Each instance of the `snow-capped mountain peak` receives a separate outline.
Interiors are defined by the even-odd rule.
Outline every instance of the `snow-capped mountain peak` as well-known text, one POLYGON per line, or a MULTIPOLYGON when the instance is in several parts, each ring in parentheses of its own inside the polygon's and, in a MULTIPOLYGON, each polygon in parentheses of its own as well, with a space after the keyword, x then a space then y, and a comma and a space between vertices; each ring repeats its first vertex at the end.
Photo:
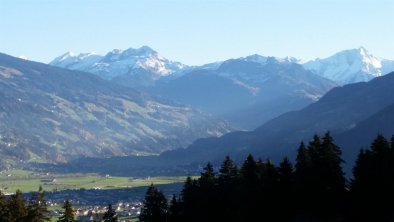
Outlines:
POLYGON ((117 49, 115 49, 109 52, 104 56, 104 60, 108 61, 127 60, 132 60, 140 58, 143 59, 150 57, 154 57, 158 59, 165 60, 167 60, 165 58, 161 56, 154 50, 147 46, 143 46, 137 49, 133 48, 129 48, 125 50, 117 49))
POLYGON ((185 68, 188 66, 167 59, 151 48, 147 46, 143 46, 139 48, 129 48, 125 50, 115 49, 102 56, 92 53, 82 53, 78 55, 74 53, 70 52, 56 58, 49 64, 75 70, 79 70, 93 73, 98 75, 105 79, 123 78, 134 78, 143 79, 143 84, 149 84, 163 76, 168 76, 185 68))
POLYGON ((132 51, 130 52, 135 52, 136 54, 143 55, 147 55, 158 54, 157 52, 148 46, 143 46, 137 49, 129 48, 128 50, 132 51))
POLYGON ((61 62, 67 60, 71 58, 75 58, 76 55, 74 55, 76 54, 70 51, 67 52, 56 58, 51 62, 61 62))
POLYGON ((367 51, 364 47, 359 47, 361 48, 345 50, 337 53, 327 58, 321 59, 316 59, 303 64, 304 68, 305 68, 317 74, 332 80, 340 84, 345 84, 359 82, 363 82, 368 81, 376 77, 383 75, 392 70, 388 67, 391 66, 394 68, 394 61, 385 60, 380 58, 376 57, 367 51))
POLYGON ((282 58, 276 57, 274 58, 281 63, 299 63, 300 60, 294 57, 288 56, 282 58))
POLYGON ((264 65, 268 62, 276 62, 284 64, 287 63, 297 63, 300 61, 296 58, 288 56, 284 57, 263 56, 258 54, 254 54, 249 56, 240 58, 242 60, 249 62, 255 62, 264 65))
POLYGON ((50 64, 51 65, 57 66, 70 69, 81 70, 84 68, 93 64, 102 58, 102 57, 93 52, 87 53, 81 53, 77 55, 76 53, 70 51, 54 59, 50 64))
POLYGON ((255 54, 242 58, 239 59, 250 62, 254 62, 262 64, 265 64, 267 62, 267 58, 269 57, 258 55, 260 54, 255 54))
MULTIPOLYGON (((367 72, 371 72, 375 71, 372 69, 379 69, 378 72, 379 72, 382 67, 381 59, 378 58, 369 53, 364 47, 360 47, 359 49, 359 53, 365 65, 366 66, 362 67, 363 71, 367 72)), ((379 73, 379 75, 377 76, 381 76, 381 73, 379 73)))

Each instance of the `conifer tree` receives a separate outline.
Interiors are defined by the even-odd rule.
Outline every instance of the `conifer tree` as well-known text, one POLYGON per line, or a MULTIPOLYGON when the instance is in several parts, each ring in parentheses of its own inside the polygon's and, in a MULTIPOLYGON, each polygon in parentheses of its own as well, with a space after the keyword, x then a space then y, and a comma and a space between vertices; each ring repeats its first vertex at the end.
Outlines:
POLYGON ((229 184, 234 183, 238 176, 238 170, 236 165, 232 159, 228 156, 226 156, 225 159, 222 164, 220 169, 219 170, 219 183, 222 184, 229 184))
POLYGON ((38 191, 35 196, 35 199, 31 201, 27 209, 27 215, 25 219, 26 221, 33 222, 41 222, 50 221, 49 212, 47 208, 47 204, 45 199, 45 195, 43 190, 41 186, 40 186, 38 191))
POLYGON ((301 184, 305 184, 307 182, 310 172, 311 164, 311 158, 309 153, 305 146, 304 142, 301 142, 300 146, 299 147, 297 157, 296 156, 295 173, 296 181, 301 184))
POLYGON ((277 188, 279 180, 279 173, 277 167, 276 168, 272 161, 268 159, 264 165, 263 163, 264 169, 261 176, 261 177, 263 188, 267 190, 267 192, 270 191, 272 191, 277 188))
POLYGON ((351 181, 351 190, 353 191, 357 190, 362 189, 361 186, 365 184, 367 179, 367 173, 365 173, 369 170, 367 168, 368 164, 371 154, 371 152, 367 150, 361 149, 356 160, 355 165, 353 168, 353 178, 351 181))
POLYGON ((320 153, 320 163, 318 163, 320 168, 319 170, 320 172, 322 182, 325 185, 321 185, 327 188, 324 188, 330 191, 331 195, 335 193, 340 195, 344 192, 345 188, 345 182, 344 173, 342 169, 341 165, 344 161, 341 158, 341 151, 339 147, 335 144, 329 132, 327 132, 323 138, 322 147, 320 153))
POLYGON ((279 174, 279 179, 281 186, 288 188, 289 188, 292 186, 293 176, 293 166, 290 161, 286 156, 280 163, 279 166, 278 170, 279 174))
POLYGON ((197 181, 189 176, 188 176, 184 184, 184 186, 181 192, 180 204, 181 212, 181 216, 183 219, 183 221, 197 221, 198 217, 202 214, 200 213, 198 208, 198 204, 200 200, 200 190, 197 181))
POLYGON ((58 222, 76 222, 76 220, 74 218, 74 213, 73 211, 71 202, 68 200, 67 199, 64 203, 63 207, 64 211, 63 215, 58 219, 58 222))
POLYGON ((370 199, 370 192, 368 191, 369 183, 373 183, 373 181, 369 181, 371 176, 369 174, 369 169, 368 168, 371 162, 370 160, 372 155, 370 151, 361 149, 356 160, 355 165, 353 168, 353 177, 351 181, 350 190, 350 204, 349 208, 350 212, 349 217, 349 221, 362 221, 361 218, 367 219, 365 214, 366 210, 369 211, 366 199, 370 199))
POLYGON ((371 146, 372 153, 373 151, 375 155, 379 155, 380 156, 388 154, 390 149, 390 145, 387 140, 382 134, 378 134, 378 135, 373 142, 371 146))
POLYGON ((174 194, 170 202, 168 213, 168 221, 171 222, 182 222, 183 220, 182 221, 181 207, 180 202, 176 197, 174 194))
POLYGON ((254 157, 250 154, 249 154, 243 164, 240 170, 240 175, 242 178, 244 183, 247 183, 251 185, 256 185, 258 184, 259 176, 259 171, 257 163, 254 159, 254 157))
POLYGON ((394 162, 393 161, 393 152, 388 141, 387 141, 385 137, 379 134, 372 144, 371 147, 371 152, 372 150, 371 156, 372 156, 370 161, 372 162, 369 171, 371 172, 371 176, 374 176, 376 189, 378 185, 381 191, 386 190, 384 191, 389 192, 393 186, 392 182, 394 176, 394 172, 390 171, 393 169, 394 162))
POLYGON ((303 203, 299 205, 298 211, 305 215, 310 215, 314 220, 323 219, 334 218, 339 215, 341 210, 345 192, 345 180, 341 165, 342 163, 340 148, 335 144, 329 132, 327 132, 321 141, 319 136, 315 134, 307 149, 305 149, 302 143, 300 147, 297 158, 295 177, 297 199, 300 199, 303 203))
POLYGON ((220 220, 230 222, 237 220, 237 212, 239 209, 235 203, 239 203, 241 200, 239 196, 240 192, 238 184, 239 184, 239 179, 238 170, 236 165, 232 159, 228 156, 226 156, 219 170, 217 195, 217 199, 215 209, 217 214, 217 218, 220 218, 220 220))
POLYGON ((157 189, 153 184, 151 184, 146 193, 143 207, 139 218, 141 222, 161 222, 166 221, 167 217, 168 207, 167 200, 162 192, 157 189))
POLYGON ((293 193, 294 179, 293 170, 294 172, 293 166, 290 161, 286 156, 280 163, 278 168, 279 180, 278 190, 279 196, 282 200, 282 202, 286 201, 287 203, 291 203, 293 200, 293 193))
POLYGON ((394 199, 394 173, 393 169, 394 161, 394 156, 389 143, 382 135, 378 135, 371 145, 370 150, 362 151, 361 150, 353 170, 353 178, 351 182, 351 221, 394 221, 394 208, 392 204, 386 204, 394 199))
POLYGON ((181 197, 182 201, 186 203, 190 203, 194 201, 194 196, 197 185, 196 187, 196 181, 189 176, 188 176, 185 181, 184 186, 181 192, 181 197))
POLYGON ((278 169, 279 179, 278 192, 277 192, 279 204, 277 207, 281 209, 281 213, 282 214, 278 215, 277 221, 289 221, 291 217, 292 217, 294 212, 294 198, 293 194, 294 190, 294 179, 293 170, 294 172, 293 166, 290 161, 286 156, 280 163, 278 169))
POLYGON ((314 175, 318 181, 316 183, 318 187, 318 191, 321 195, 319 200, 321 204, 320 212, 327 217, 336 217, 341 213, 345 196, 346 181, 344 175, 341 164, 344 162, 341 158, 341 150, 335 143, 329 132, 328 132, 323 136, 321 147, 318 151, 318 159, 314 160, 314 164, 315 170, 316 175, 314 175))
POLYGON ((118 220, 115 209, 113 209, 112 204, 109 204, 108 207, 107 211, 104 214, 103 218, 103 222, 117 222, 118 220))
POLYGON ((8 205, 9 215, 8 222, 17 222, 24 221, 22 220, 26 217, 27 213, 26 203, 23 197, 23 195, 21 191, 19 190, 17 190, 14 196, 13 194, 9 200, 8 201, 8 205))
POLYGON ((310 189, 309 187, 311 183, 310 182, 311 171, 312 163, 311 159, 310 154, 303 141, 302 141, 299 146, 297 153, 295 166, 294 179, 295 198, 298 203, 295 207, 296 208, 297 216, 302 214, 309 209, 309 205, 311 201, 310 189))
POLYGON ((257 191, 257 195, 259 196, 258 203, 261 206, 257 210, 256 214, 259 212, 264 214, 266 219, 270 221, 275 220, 277 217, 275 210, 279 208, 280 200, 278 199, 279 193, 279 175, 277 167, 273 163, 269 158, 265 163, 260 164, 262 167, 260 178, 260 183, 259 181, 260 186, 257 191))
POLYGON ((260 208, 259 204, 262 196, 261 187, 260 174, 264 166, 261 162, 258 164, 255 160, 253 156, 249 154, 241 167, 240 172, 241 184, 240 182, 241 192, 241 197, 240 202, 243 203, 240 207, 239 215, 243 215, 243 221, 252 221, 253 219, 259 217, 257 216, 263 212, 259 211, 260 208))
POLYGON ((313 164, 318 160, 320 159, 320 152, 322 143, 320 138, 316 133, 313 137, 313 138, 308 144, 308 151, 312 162, 311 163, 313 164))
POLYGON ((217 198, 218 193, 217 192, 217 179, 216 174, 211 163, 207 163, 199 179, 197 180, 198 186, 197 192, 198 196, 195 207, 198 212, 204 212, 204 216, 200 213, 195 215, 198 216, 194 219, 200 220, 204 220, 208 222, 211 221, 218 221, 215 217, 216 215, 217 198))
POLYGON ((0 192, 0 221, 8 221, 9 217, 9 211, 7 203, 7 200, 1 191, 0 192))
POLYGON ((213 167, 211 163, 207 163, 206 167, 204 167, 204 171, 202 172, 200 177, 198 181, 200 185, 200 187, 209 187, 214 186, 216 177, 216 173, 214 171, 213 167))
POLYGON ((312 162, 311 157, 309 151, 305 146, 306 145, 301 141, 298 151, 296 159, 295 169, 294 176, 294 187, 297 201, 300 202, 296 206, 298 212, 302 212, 309 209, 309 205, 312 200, 311 190, 312 182, 311 184, 312 169, 312 162))

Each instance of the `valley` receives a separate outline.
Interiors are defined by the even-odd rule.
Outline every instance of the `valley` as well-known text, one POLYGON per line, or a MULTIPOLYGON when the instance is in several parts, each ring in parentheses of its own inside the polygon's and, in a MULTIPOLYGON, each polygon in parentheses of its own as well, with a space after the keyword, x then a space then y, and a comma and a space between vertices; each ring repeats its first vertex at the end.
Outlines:
POLYGON ((0 69, 0 222, 253 222, 257 221, 308 222, 394 222, 394 205, 387 204, 394 199, 394 29, 394 1, 385 0, 365 1, 350 0, 342 1, 279 0, 245 1, 120 0, 93 1, 1 0, 0 69))
POLYGON ((162 151, 186 146, 199 137, 218 136, 233 129, 228 123, 213 116, 190 107, 155 97, 139 91, 114 84, 88 73, 67 70, 0 54, 0 86, 1 90, 0 121, 0 152, 3 157, 0 161, 0 168, 5 169, 28 162, 45 162, 60 163, 79 157, 101 157, 135 155, 143 156, 160 154, 162 151))
MULTIPOLYGON (((254 55, 198 66, 188 66, 165 58, 147 45, 137 49, 113 50, 102 56, 92 53, 67 53, 55 59, 47 65, 2 55, 0 57, 0 85, 3 89, 0 121, 0 151, 4 157, 0 161, 0 166, 4 169, 15 167, 32 167, 38 171, 43 170, 61 173, 96 173, 122 176, 177 175, 198 174, 199 166, 207 161, 216 162, 224 155, 231 155, 238 161, 243 161, 241 157, 249 153, 277 160, 285 153, 292 158, 297 143, 314 134, 331 130, 345 150, 345 160, 351 163, 355 160, 351 158, 358 148, 367 145, 341 135, 352 135, 346 131, 356 130, 361 123, 393 103, 391 96, 392 74, 382 75, 393 68, 390 60, 374 57, 364 48, 342 51, 328 58, 300 64, 298 59, 289 57, 283 58, 254 55), (318 62, 325 63, 324 68, 341 65, 364 73, 347 72, 353 76, 369 75, 376 79, 353 78, 353 84, 346 85, 334 77, 348 71, 338 70, 338 74, 318 74, 323 72, 316 69, 318 62), (117 78, 142 78, 149 78, 149 84, 139 79, 132 79, 135 84, 129 85, 127 81, 116 82, 117 78), (353 63, 344 63, 343 58, 353 63)), ((384 134, 390 135, 392 128, 381 121, 378 128, 385 129, 384 134)), ((380 130, 376 129, 367 134, 364 141, 369 141, 380 130)))
POLYGON ((41 173, 23 170, 13 170, 9 171, 2 171, 0 174, 0 189, 5 193, 13 193, 17 190, 24 192, 33 192, 37 190, 40 185, 45 191, 50 192, 69 190, 91 189, 96 190, 125 189, 129 188, 146 187, 153 183, 157 185, 180 183, 184 182, 186 178, 185 176, 159 177, 126 177, 112 176, 108 174, 104 175, 94 174, 85 174, 81 173, 77 174, 63 174, 41 173))

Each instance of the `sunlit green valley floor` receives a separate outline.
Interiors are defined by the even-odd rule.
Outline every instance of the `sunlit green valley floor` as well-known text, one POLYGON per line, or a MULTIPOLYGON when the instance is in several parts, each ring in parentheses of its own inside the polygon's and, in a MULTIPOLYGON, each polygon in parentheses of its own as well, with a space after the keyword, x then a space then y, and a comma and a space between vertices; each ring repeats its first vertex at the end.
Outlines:
POLYGON ((168 184, 180 182, 184 182, 186 178, 185 176, 175 177, 149 177, 143 178, 121 177, 114 177, 110 175, 86 174, 53 174, 39 173, 23 170, 12 170, 10 171, 4 171, 0 173, 0 190, 4 193, 13 193, 18 189, 25 192, 37 191, 39 186, 42 186, 45 191, 50 191, 72 189, 107 189, 124 188, 146 186, 153 184, 157 185, 162 184, 168 184))

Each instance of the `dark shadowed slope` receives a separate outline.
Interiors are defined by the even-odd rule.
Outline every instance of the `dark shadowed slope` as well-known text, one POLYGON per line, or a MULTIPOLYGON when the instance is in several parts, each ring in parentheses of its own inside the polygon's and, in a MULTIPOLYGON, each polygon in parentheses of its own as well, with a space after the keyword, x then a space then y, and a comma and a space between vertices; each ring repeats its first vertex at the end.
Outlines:
POLYGON ((278 159, 286 155, 293 156, 301 140, 307 142, 315 133, 321 134, 329 130, 334 136, 338 138, 338 144, 342 146, 346 159, 350 156, 355 156, 359 148, 368 146, 370 141, 380 132, 390 135, 394 133, 394 115, 392 115, 394 100, 394 72, 372 80, 370 82, 353 84, 335 88, 329 92, 317 102, 299 111, 288 112, 264 124, 252 132, 236 132, 225 135, 220 138, 201 139, 192 144, 188 149, 170 152, 163 154, 163 156, 180 157, 184 156, 189 157, 189 160, 207 160, 206 157, 213 156, 209 159, 214 159, 227 154, 232 154, 236 156, 241 156, 247 153, 254 153, 260 156, 278 159), (194 154, 191 158, 189 154, 194 154))

